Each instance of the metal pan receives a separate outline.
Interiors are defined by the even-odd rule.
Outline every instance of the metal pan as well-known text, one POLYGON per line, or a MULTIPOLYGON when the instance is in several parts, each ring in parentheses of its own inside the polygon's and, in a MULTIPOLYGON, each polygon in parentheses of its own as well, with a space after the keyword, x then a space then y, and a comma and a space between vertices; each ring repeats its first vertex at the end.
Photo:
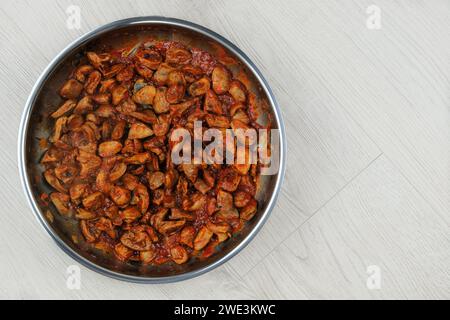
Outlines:
POLYGON ((254 237, 264 224, 273 208, 280 189, 284 174, 286 146, 285 132, 280 110, 269 86, 258 69, 244 53, 230 42, 214 32, 194 23, 177 19, 161 17, 137 17, 113 22, 88 33, 72 43, 56 56, 36 82, 27 101, 20 124, 18 147, 19 169, 26 197, 36 217, 49 234, 64 251, 78 262, 97 272, 117 279, 141 283, 164 283, 188 279, 210 271, 228 260, 242 250, 254 237), (164 40, 174 40, 206 50, 215 55, 225 56, 232 64, 230 68, 234 74, 240 73, 246 75, 250 84, 249 88, 266 106, 273 119, 273 128, 279 129, 279 169, 276 174, 262 177, 257 195, 259 210, 255 218, 247 224, 245 228, 222 245, 217 252, 207 259, 194 259, 183 265, 144 266, 130 262, 124 263, 104 253, 97 251, 86 244, 79 233, 77 222, 59 216, 53 208, 45 205, 39 195, 50 191, 49 187, 42 178, 43 167, 38 163, 44 151, 39 144, 41 138, 47 139, 51 133, 51 123, 48 116, 62 102, 57 92, 67 75, 75 66, 84 52, 106 45, 110 47, 118 46, 149 37, 164 40))

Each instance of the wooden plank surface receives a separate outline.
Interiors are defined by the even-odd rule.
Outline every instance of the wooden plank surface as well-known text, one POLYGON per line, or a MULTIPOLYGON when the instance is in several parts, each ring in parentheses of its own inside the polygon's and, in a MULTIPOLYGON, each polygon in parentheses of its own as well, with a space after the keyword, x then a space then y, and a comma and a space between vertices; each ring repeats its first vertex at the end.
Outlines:
POLYGON ((0 215, 1 298, 135 298, 139 299, 208 298, 232 299, 237 298, 450 298, 449 138, 449 31, 450 3, 445 0, 372 1, 338 1, 274 0, 230 1, 203 0, 179 1, 99 1, 8 0, 0 2, 0 91, 2 98, 0 124, 0 143, 2 154, 0 165, 0 199, 3 208, 0 215), (72 290, 67 287, 67 267, 76 263, 57 248, 35 220, 25 201, 18 176, 16 151, 19 120, 27 96, 40 73, 54 56, 75 38, 102 24, 123 18, 145 15, 160 15, 186 19, 203 25, 223 35, 246 52, 266 76, 281 106, 286 125, 289 146, 286 179, 281 195, 271 217, 261 232, 245 250, 225 265, 201 277, 180 283, 163 285, 137 285, 112 280, 81 267, 81 290, 72 290), (66 9, 71 5, 79 6, 81 15, 81 29, 68 30, 66 9), (374 6, 380 10, 381 29, 370 29, 366 24, 374 6), (380 274, 379 289, 367 284, 373 275, 371 267, 380 274))

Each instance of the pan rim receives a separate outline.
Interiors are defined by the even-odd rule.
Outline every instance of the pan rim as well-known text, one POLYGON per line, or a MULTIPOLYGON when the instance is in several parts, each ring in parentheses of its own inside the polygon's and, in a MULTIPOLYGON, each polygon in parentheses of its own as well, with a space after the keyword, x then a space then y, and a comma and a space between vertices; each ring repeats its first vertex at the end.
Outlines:
POLYGON ((100 26, 76 39, 63 49, 47 66, 36 81, 26 102, 20 123, 18 139, 18 164, 21 182, 28 203, 37 219, 42 226, 62 250, 76 261, 88 268, 96 272, 115 279, 136 283, 170 283, 190 279, 206 273, 225 263, 246 247, 261 229, 270 215, 273 209, 280 192, 285 173, 287 144, 286 145, 285 129, 280 108, 268 83, 256 66, 245 53, 227 39, 213 31, 197 24, 184 20, 159 16, 144 16, 119 20, 100 26), (280 150, 279 167, 274 189, 266 208, 258 222, 240 243, 221 258, 199 269, 176 275, 161 277, 135 276, 114 271, 103 267, 87 259, 71 248, 53 231, 49 224, 44 218, 33 196, 26 165, 26 142, 31 112, 38 96, 47 79, 65 56, 78 47, 103 34, 121 28, 134 25, 151 25, 154 24, 163 24, 187 29, 199 33, 216 41, 233 53, 245 64, 254 75, 264 91, 274 112, 279 131, 280 150))

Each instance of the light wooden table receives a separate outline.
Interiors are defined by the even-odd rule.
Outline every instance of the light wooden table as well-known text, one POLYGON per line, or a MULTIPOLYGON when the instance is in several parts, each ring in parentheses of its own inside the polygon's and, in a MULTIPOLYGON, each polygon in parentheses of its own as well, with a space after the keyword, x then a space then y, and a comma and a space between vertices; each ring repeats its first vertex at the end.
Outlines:
POLYGON ((0 4, 0 143, 1 149, 0 172, 0 298, 135 298, 139 299, 270 298, 450 298, 449 113, 450 2, 445 0, 277 1, 212 1, 208 0, 168 1, 11 1, 2 0, 0 4), (288 168, 281 196, 271 217, 261 232, 244 251, 223 266, 206 275, 185 282, 163 285, 136 285, 110 279, 81 267, 81 290, 71 290, 66 285, 67 267, 76 263, 57 248, 34 218, 24 198, 18 175, 16 144, 19 120, 27 96, 41 71, 58 52, 80 35, 107 22, 138 15, 161 15, 187 19, 213 29, 232 41, 252 58, 268 79, 283 110, 288 139, 288 168), (72 4, 80 6, 81 29, 68 30, 66 9, 72 4), (377 9, 380 9, 381 28, 377 28, 377 9))

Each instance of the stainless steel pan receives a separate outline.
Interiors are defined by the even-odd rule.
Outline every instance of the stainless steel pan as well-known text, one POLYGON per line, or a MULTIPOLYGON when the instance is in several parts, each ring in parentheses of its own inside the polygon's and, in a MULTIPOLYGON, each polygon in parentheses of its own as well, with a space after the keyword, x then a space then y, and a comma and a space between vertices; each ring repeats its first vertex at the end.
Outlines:
POLYGON ((264 224, 273 208, 281 186, 285 167, 286 138, 281 113, 270 88, 260 72, 247 56, 233 44, 216 33, 203 27, 187 21, 162 17, 140 17, 117 21, 98 28, 76 40, 61 52, 47 67, 37 81, 27 101, 21 122, 18 145, 19 161, 19 168, 26 197, 36 217, 49 234, 63 250, 78 262, 100 273, 117 279, 145 283, 173 282, 194 277, 209 271, 225 262, 242 250, 254 237, 264 224), (251 84, 249 89, 266 103, 274 121, 272 126, 280 131, 280 166, 277 174, 262 177, 257 197, 259 204, 259 212, 251 222, 239 233, 224 243, 218 252, 205 260, 193 260, 183 265, 143 266, 139 264, 119 262, 113 257, 94 250, 84 243, 83 238, 79 233, 77 222, 62 218, 50 207, 45 206, 40 197, 42 193, 51 191, 42 178, 42 168, 39 161, 44 151, 39 145, 40 138, 48 138, 51 133, 49 115, 62 102, 57 92, 67 75, 74 67, 85 50, 98 48, 106 45, 112 47, 138 41, 150 36, 157 39, 180 41, 188 45, 204 49, 215 55, 226 55, 233 63, 230 67, 235 74, 242 72, 246 74, 251 84))

